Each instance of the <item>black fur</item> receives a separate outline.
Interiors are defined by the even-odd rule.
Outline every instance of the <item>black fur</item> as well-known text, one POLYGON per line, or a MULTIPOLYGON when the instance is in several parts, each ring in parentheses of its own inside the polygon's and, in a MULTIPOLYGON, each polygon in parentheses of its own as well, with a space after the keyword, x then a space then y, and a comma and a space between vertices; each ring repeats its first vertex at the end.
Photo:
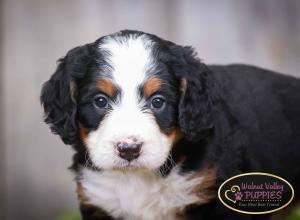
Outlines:
MULTIPOLYGON (((146 34, 154 41, 153 56, 157 63, 157 74, 166 82, 164 93, 168 98, 168 106, 165 111, 155 114, 157 122, 163 131, 169 131, 178 125, 184 136, 173 148, 171 153, 176 163, 183 158, 182 172, 198 171, 208 164, 218 168, 216 187, 223 181, 234 175, 246 172, 268 172, 285 178, 294 186, 296 194, 294 199, 299 201, 300 169, 298 165, 300 157, 300 80, 292 77, 278 74, 271 71, 244 65, 214 66, 207 66, 197 58, 192 48, 179 46, 171 42, 163 40, 151 34, 146 34)), ((53 132, 60 135, 65 144, 72 144, 76 151, 74 158, 73 170, 78 171, 79 164, 93 167, 90 161, 86 161, 87 151, 79 136, 79 125, 81 124, 90 131, 96 129, 104 116, 106 112, 96 112, 92 102, 96 89, 94 81, 101 72, 101 68, 105 65, 105 53, 100 53, 95 48, 103 41, 103 37, 94 43, 75 48, 68 53, 66 57, 60 60, 57 70, 50 79, 43 87, 41 99, 45 112, 45 122, 49 124, 53 132)), ((254 216, 236 213, 226 208, 217 199, 200 207, 195 206, 186 210, 186 219, 268 219, 269 215, 254 216)), ((109 214, 99 217, 91 217, 97 210, 82 206, 82 213, 85 219, 110 219, 109 214)), ((122 40, 129 36, 139 36, 146 33, 135 31, 123 31, 114 35, 115 39, 122 36, 122 40)))
POLYGON ((45 113, 45 122, 50 125, 50 127, 53 133, 60 135, 65 144, 73 144, 76 140, 78 136, 78 125, 76 120, 77 106, 76 99, 72 93, 72 89, 76 94, 76 81, 83 78, 90 64, 90 56, 89 45, 79 47, 75 48, 68 52, 66 56, 58 61, 59 63, 55 73, 51 76, 50 80, 45 83, 42 89, 41 96, 41 101, 43 105, 45 113))
POLYGON ((212 103, 214 98, 213 81, 208 79, 210 76, 208 68, 196 58, 194 50, 190 47, 183 47, 168 42, 169 46, 167 51, 170 55, 166 55, 167 59, 165 61, 174 75, 178 79, 183 83, 183 79, 187 85, 187 87, 182 89, 178 104, 178 120, 181 130, 187 139, 193 141, 197 141, 205 137, 212 127, 211 114, 212 103))

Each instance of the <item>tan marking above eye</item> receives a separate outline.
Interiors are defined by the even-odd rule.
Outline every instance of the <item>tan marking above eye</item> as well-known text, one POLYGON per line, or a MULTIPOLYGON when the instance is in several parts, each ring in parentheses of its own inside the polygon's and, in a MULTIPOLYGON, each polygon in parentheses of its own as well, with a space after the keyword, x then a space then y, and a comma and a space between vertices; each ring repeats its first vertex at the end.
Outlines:
POLYGON ((143 88, 145 96, 148 97, 149 97, 160 89, 162 85, 162 80, 160 78, 153 76, 155 77, 150 77, 145 83, 143 88))
POLYGON ((100 90, 107 95, 111 97, 115 96, 117 89, 111 80, 106 78, 102 78, 97 81, 97 85, 100 90))

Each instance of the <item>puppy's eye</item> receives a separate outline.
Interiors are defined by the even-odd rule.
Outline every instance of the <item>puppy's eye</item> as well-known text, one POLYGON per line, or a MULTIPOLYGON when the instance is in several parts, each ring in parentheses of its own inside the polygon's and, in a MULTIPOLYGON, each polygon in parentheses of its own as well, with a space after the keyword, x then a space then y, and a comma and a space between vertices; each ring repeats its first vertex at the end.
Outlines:
POLYGON ((102 95, 100 96, 98 96, 94 101, 96 106, 100 108, 107 108, 108 106, 108 101, 106 97, 102 95))
POLYGON ((160 109, 164 107, 165 103, 165 99, 161 97, 154 97, 151 102, 151 107, 155 109, 160 109))

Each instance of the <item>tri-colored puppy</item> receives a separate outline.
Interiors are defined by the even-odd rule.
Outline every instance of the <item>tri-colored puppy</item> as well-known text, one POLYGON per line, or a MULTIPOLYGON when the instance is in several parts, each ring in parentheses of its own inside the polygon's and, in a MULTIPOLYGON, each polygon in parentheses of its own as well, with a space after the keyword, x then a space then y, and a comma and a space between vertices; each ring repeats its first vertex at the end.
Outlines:
POLYGON ((128 220, 147 219, 151 220, 168 219, 242 219, 269 218, 265 215, 259 217, 236 213, 222 206, 216 197, 216 190, 222 181, 236 174, 253 171, 269 172, 284 177, 293 184, 297 193, 297 188, 300 184, 300 113, 300 80, 289 76, 280 75, 269 71, 244 65, 214 66, 207 66, 200 61, 191 47, 183 47, 144 32, 126 30, 103 37, 92 43, 72 49, 60 60, 56 71, 44 85, 42 90, 41 99, 45 112, 45 122, 49 124, 53 132, 59 135, 66 144, 72 145, 76 152, 72 168, 76 175, 77 188, 83 219, 123 219, 128 220))

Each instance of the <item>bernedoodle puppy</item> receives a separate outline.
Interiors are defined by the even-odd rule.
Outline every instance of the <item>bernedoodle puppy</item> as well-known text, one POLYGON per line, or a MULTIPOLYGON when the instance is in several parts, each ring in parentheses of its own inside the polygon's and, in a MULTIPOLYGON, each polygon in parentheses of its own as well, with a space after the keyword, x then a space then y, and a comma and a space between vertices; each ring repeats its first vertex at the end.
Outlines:
POLYGON ((56 71, 43 86, 41 100, 45 113, 45 122, 50 125, 52 132, 59 135, 65 144, 72 145, 75 151, 72 169, 76 176, 77 190, 83 219, 119 219, 132 220, 143 219, 147 220, 190 219, 268 219, 269 215, 250 215, 237 213, 223 206, 217 198, 217 190, 222 182, 232 176, 247 172, 268 172, 285 178, 295 187, 296 196, 299 200, 300 172, 300 80, 293 77, 246 65, 206 65, 197 58, 193 48, 180 46, 151 34, 135 31, 125 30, 101 38, 91 43, 71 49, 64 58, 60 59, 56 71))

